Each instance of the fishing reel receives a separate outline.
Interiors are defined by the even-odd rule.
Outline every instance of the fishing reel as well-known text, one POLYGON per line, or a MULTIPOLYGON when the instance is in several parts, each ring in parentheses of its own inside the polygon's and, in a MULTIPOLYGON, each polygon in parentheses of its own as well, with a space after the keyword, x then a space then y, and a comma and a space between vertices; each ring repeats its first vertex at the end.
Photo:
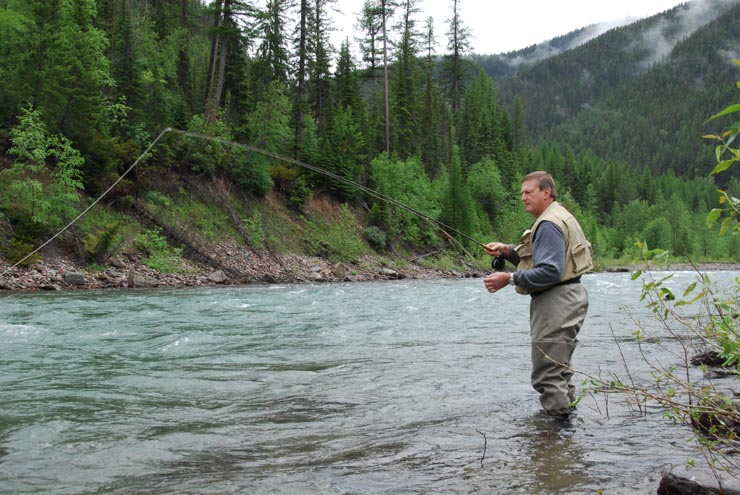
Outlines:
POLYGON ((506 261, 502 256, 497 256, 492 259, 492 267, 494 271, 499 272, 504 270, 506 261))

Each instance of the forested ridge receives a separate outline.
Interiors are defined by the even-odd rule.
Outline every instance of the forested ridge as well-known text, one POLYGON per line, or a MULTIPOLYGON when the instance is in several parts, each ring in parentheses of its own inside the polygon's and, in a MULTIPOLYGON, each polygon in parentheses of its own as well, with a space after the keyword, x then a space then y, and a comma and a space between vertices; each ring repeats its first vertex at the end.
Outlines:
MULTIPOLYGON (((689 177, 705 174, 711 167, 711 143, 701 141, 701 135, 719 130, 722 122, 706 123, 708 109, 722 108, 737 97, 734 83, 738 77, 738 67, 731 62, 740 52, 740 2, 733 0, 709 0, 682 4, 664 13, 609 31, 586 43, 523 69, 510 78, 501 77, 502 98, 509 103, 518 97, 522 101, 527 129, 533 143, 556 141, 580 151, 590 150, 605 158, 628 164, 639 169, 647 165, 655 175, 671 170, 678 175, 689 177)), ((583 34, 575 31, 552 45, 568 45, 583 34)), ((516 61, 520 55, 516 52, 508 57, 516 61)))
MULTIPOLYGON (((551 171, 558 182, 559 199, 579 217, 600 261, 631 258, 636 239, 696 260, 737 260, 737 236, 717 237, 704 220, 718 200, 717 185, 708 176, 714 158, 697 125, 738 97, 731 59, 738 56, 737 2, 697 2, 715 12, 701 27, 676 43, 669 55, 635 72, 635 53, 620 58, 617 47, 678 15, 679 9, 609 32, 581 46, 531 66, 497 84, 470 53, 470 33, 458 15, 464 0, 451 1, 445 47, 439 48, 430 20, 419 19, 419 1, 366 0, 357 22, 357 38, 336 47, 330 44, 332 0, 254 2, 242 0, 0 0, 0 211, 0 247, 5 258, 16 261, 67 224, 141 157, 136 169, 73 227, 64 239, 87 264, 102 264, 118 250, 140 250, 158 270, 178 269, 163 260, 182 252, 156 228, 143 222, 141 214, 206 242, 230 235, 248 248, 295 252, 352 262, 369 250, 389 255, 471 250, 471 242, 454 231, 445 236, 427 220, 362 192, 356 187, 296 165, 307 163, 396 199, 475 239, 515 241, 530 222, 519 201, 520 177, 536 168, 551 171), (312 198, 329 198, 342 206, 340 216, 329 226, 306 210, 312 198), (276 199, 291 208, 292 231, 278 224, 270 209, 276 199), (145 157, 141 153, 168 127, 191 132, 165 134, 145 157)), ((737 190, 737 179, 725 179, 728 190, 737 190)))

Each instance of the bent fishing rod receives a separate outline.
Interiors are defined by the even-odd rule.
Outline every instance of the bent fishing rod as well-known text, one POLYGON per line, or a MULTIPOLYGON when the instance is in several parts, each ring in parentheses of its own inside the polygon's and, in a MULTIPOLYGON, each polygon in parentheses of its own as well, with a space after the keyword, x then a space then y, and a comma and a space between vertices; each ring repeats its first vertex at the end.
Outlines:
POLYGON ((352 186, 375 198, 388 202, 408 211, 426 220, 446 232, 452 232, 486 249, 485 244, 469 235, 445 223, 438 220, 419 210, 357 182, 324 169, 277 153, 239 142, 209 135, 167 127, 157 136, 118 179, 84 210, 53 236, 34 250, 5 270, 0 275, 3 276, 40 251, 72 226, 87 213, 108 194, 127 176, 167 133, 174 133, 195 138, 219 142, 233 146, 243 148, 253 152, 298 166, 352 186))
POLYGON ((371 196, 395 205, 412 213, 432 223, 445 231, 454 233, 486 249, 486 244, 459 230, 421 211, 384 194, 370 188, 358 182, 314 165, 273 152, 250 145, 226 139, 189 131, 185 131, 172 128, 168 128, 170 132, 197 138, 216 141, 238 147, 282 161, 296 165, 352 186, 362 191, 371 196))

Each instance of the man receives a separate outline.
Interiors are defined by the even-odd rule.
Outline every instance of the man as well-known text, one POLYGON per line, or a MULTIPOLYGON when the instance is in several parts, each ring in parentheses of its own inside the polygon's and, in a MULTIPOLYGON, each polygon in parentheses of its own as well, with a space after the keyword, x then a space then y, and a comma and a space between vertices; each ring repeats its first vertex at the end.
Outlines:
POLYGON ((576 338, 585 318, 588 306, 588 295, 580 280, 581 275, 593 269, 591 247, 576 219, 556 199, 555 186, 552 175, 538 170, 526 176, 522 182, 521 195, 525 210, 537 218, 532 227, 524 232, 517 246, 494 242, 486 246, 487 254, 496 257, 494 265, 500 267, 502 258, 517 266, 516 273, 495 272, 484 279, 485 286, 491 294, 509 285, 514 285, 518 293, 530 295, 530 325, 532 368, 532 385, 540 394, 541 405, 548 414, 564 418, 568 416, 576 399, 574 386, 571 382, 571 358, 577 342, 576 338))

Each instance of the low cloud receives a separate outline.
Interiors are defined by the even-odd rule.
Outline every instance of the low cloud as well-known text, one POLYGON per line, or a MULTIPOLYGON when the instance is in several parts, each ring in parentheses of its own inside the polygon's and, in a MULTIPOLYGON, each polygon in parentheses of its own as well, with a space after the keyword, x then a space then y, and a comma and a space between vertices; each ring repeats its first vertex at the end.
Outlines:
MULTIPOLYGON (((676 18, 661 17, 653 25, 643 32, 642 36, 627 48, 631 50, 646 51, 646 55, 641 64, 641 68, 646 68, 669 55, 677 43, 689 36, 699 28, 716 18, 729 6, 735 4, 738 0, 693 0, 677 7, 676 18)), ((588 26, 575 32, 537 45, 516 55, 510 54, 500 56, 510 66, 531 65, 584 44, 612 29, 633 23, 639 20, 633 17, 627 17, 622 19, 588 26)))
POLYGON ((699 28, 718 17, 728 6, 734 4, 738 0, 694 0, 679 6, 676 20, 670 20, 666 18, 661 18, 652 26, 643 32, 642 37, 632 49, 646 49, 647 55, 642 63, 642 67, 648 67, 669 55, 678 42, 690 36, 699 28))

